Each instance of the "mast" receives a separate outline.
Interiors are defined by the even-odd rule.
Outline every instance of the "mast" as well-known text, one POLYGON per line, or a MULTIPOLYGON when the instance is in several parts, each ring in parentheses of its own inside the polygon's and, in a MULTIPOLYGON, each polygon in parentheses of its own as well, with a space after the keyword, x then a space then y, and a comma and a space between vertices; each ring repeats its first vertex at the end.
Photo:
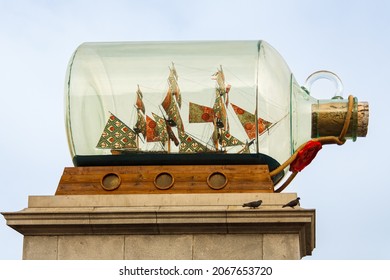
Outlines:
POLYGON ((211 78, 216 81, 215 94, 215 100, 212 108, 194 103, 189 103, 189 123, 204 123, 209 122, 213 124, 213 132, 211 137, 215 151, 223 151, 222 148, 233 146, 244 145, 244 143, 229 133, 229 124, 227 114, 227 107, 229 104, 229 98, 228 94, 231 88, 231 84, 225 85, 225 78, 222 67, 221 65, 215 74, 213 74, 211 78))
POLYGON ((137 97, 136 101, 137 117, 137 121, 133 129, 134 129, 135 132, 137 136, 137 147, 139 147, 139 134, 142 134, 144 139, 145 139, 146 135, 146 124, 145 111, 145 107, 143 101, 143 95, 140 89, 139 85, 137 85, 137 92, 136 90, 137 97))
POLYGON ((178 83, 178 77, 177 72, 175 68, 174 63, 172 63, 172 67, 169 67, 170 72, 167 80, 168 82, 168 89, 165 97, 161 105, 169 118, 164 121, 166 121, 166 125, 169 138, 168 145, 168 152, 170 152, 170 140, 174 141, 175 146, 179 146, 179 141, 175 135, 172 128, 175 127, 177 128, 177 132, 180 137, 183 132, 184 134, 184 127, 183 122, 180 115, 181 99, 181 95, 178 83))
POLYGON ((178 107, 181 108, 182 102, 180 90, 178 83, 178 77, 176 69, 173 62, 172 63, 172 67, 169 67, 170 71, 169 77, 168 78, 168 82, 170 89, 171 92, 175 97, 178 107))
MULTIPOLYGON (((217 72, 212 75, 212 79, 216 81, 217 85, 215 91, 216 94, 215 101, 213 108, 214 114, 214 118, 213 123, 214 125, 213 142, 216 150, 219 150, 219 144, 221 144, 221 148, 223 148, 222 141, 222 136, 225 132, 229 130, 226 107, 228 104, 228 100, 226 88, 225 83, 225 78, 222 67, 221 65, 219 70, 217 68, 217 72)), ((230 85, 229 88, 230 90, 230 85)))

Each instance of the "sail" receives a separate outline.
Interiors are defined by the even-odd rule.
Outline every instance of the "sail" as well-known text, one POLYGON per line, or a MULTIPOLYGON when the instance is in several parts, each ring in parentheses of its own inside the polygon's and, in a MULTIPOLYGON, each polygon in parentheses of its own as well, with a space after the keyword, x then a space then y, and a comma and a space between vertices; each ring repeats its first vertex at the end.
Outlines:
POLYGON ((220 89, 221 95, 225 94, 226 90, 225 89, 225 77, 222 68, 222 66, 219 67, 221 68, 216 70, 218 71, 212 75, 212 79, 217 81, 218 87, 220 89))
POLYGON ((166 95, 161 105, 164 109, 167 115, 168 115, 169 121, 170 126, 177 126, 178 132, 184 132, 184 127, 183 122, 181 118, 179 109, 177 104, 177 100, 176 103, 174 99, 178 97, 173 98, 174 94, 174 91, 172 91, 171 77, 171 75, 177 86, 177 84, 175 78, 177 76, 176 71, 175 69, 173 73, 172 67, 171 69, 170 78, 168 78, 169 87, 166 95))
POLYGON ((141 110, 137 110, 137 121, 134 127, 134 131, 138 134, 139 133, 141 133, 145 139, 146 136, 146 129, 147 125, 146 122, 145 117, 141 112, 141 110))
POLYGON ((226 85, 225 84, 225 77, 223 71, 222 66, 219 67, 221 68, 217 70, 217 72, 212 75, 212 79, 215 80, 216 80, 218 86, 217 89, 217 97, 218 95, 222 97, 224 101, 226 106, 228 106, 229 102, 228 101, 228 94, 230 90, 231 86, 230 84, 226 85))
POLYGON ((221 66, 211 78, 216 81, 214 103, 211 107, 189 102, 189 123, 212 123, 214 130, 210 139, 212 143, 205 144, 191 136, 184 130, 184 125, 180 115, 181 99, 181 95, 178 83, 178 76, 173 62, 168 77, 168 88, 165 96, 161 104, 163 117, 161 117, 153 113, 153 117, 147 116, 143 99, 143 94, 138 84, 137 87, 135 105, 137 112, 137 119, 133 129, 128 126, 111 113, 96 148, 124 149, 131 150, 139 150, 138 146, 139 134, 142 134, 146 142, 160 142, 167 145, 167 151, 171 152, 171 140, 178 148, 180 153, 221 152, 226 152, 226 147, 237 146, 241 145, 244 148, 238 153, 244 153, 249 152, 249 147, 253 142, 256 137, 256 126, 258 127, 258 134, 263 132, 272 124, 260 118, 256 124, 256 116, 233 104, 231 104, 240 122, 243 126, 247 134, 249 139, 246 144, 230 134, 227 110, 229 103, 229 93, 232 86, 225 83, 225 76, 221 66))
POLYGON ((169 120, 172 120, 175 124, 177 127, 179 131, 184 131, 184 127, 180 114, 179 110, 176 104, 173 99, 171 94, 168 93, 162 103, 162 106, 167 114, 169 118, 169 120))
POLYGON ((145 108, 144 104, 142 100, 143 99, 143 95, 139 87, 139 86, 138 84, 138 88, 136 92, 137 96, 136 105, 137 109, 141 110, 143 113, 144 115, 145 113, 145 108))
POLYGON ((173 132, 171 127, 167 122, 166 120, 166 126, 169 139, 173 141, 176 147, 177 146, 179 145, 179 141, 173 132))
POLYGON ((182 153, 193 153, 206 152, 210 150, 204 145, 197 141, 192 137, 187 134, 188 133, 182 132, 184 133, 180 133, 180 141, 179 152, 182 153))
POLYGON ((214 124, 219 128, 229 129, 228 125, 227 114, 226 108, 224 102, 223 104, 222 96, 217 96, 213 107, 214 115, 214 124))
POLYGON ((258 132, 260 135, 270 127, 271 127, 272 123, 261 118, 258 118, 258 132))
POLYGON ((127 126, 120 120, 114 115, 111 112, 110 115, 102 134, 97 144, 96 148, 109 149, 137 149, 136 138, 136 133, 132 129, 127 126))
POLYGON ((172 67, 168 69, 170 69, 170 73, 168 79, 169 89, 172 95, 174 95, 177 103, 180 109, 182 103, 180 89, 178 85, 178 77, 177 72, 175 68, 173 63, 172 62, 172 67))
POLYGON ((222 132, 219 139, 220 143, 222 147, 227 147, 240 145, 244 145, 244 143, 229 133, 230 132, 226 130, 222 130, 222 132))
POLYGON ((167 127, 164 119, 157 115, 153 113, 152 113, 154 120, 148 116, 146 116, 147 130, 146 137, 146 141, 149 142, 160 142, 164 143, 169 140, 168 139, 167 127))
MULTIPOLYGON (((214 114, 214 125, 215 125, 219 128, 224 128, 222 129, 229 130, 227 117, 226 106, 228 105, 227 90, 226 92, 225 77, 221 66, 220 65, 220 69, 216 70, 218 71, 212 75, 212 80, 216 80, 217 84, 216 91, 216 97, 215 102, 213 106, 214 114)), ((230 90, 230 85, 228 86, 229 90, 230 90)))
MULTIPOLYGON (((256 138, 256 124, 255 122, 256 118, 255 114, 250 113, 243 109, 238 106, 231 103, 232 106, 240 122, 245 130, 247 134, 249 139, 252 139, 256 138)), ((270 127, 272 123, 269 122, 262 119, 263 118, 258 118, 258 133, 260 134, 264 132, 268 127, 270 127)))
POLYGON ((189 105, 189 123, 194 123, 213 122, 214 118, 214 112, 212 108, 194 103, 190 102, 189 105))
POLYGON ((144 104, 142 100, 143 99, 143 95, 140 89, 139 85, 137 85, 137 92, 136 90, 137 97, 136 101, 137 115, 137 120, 135 125, 134 126, 134 130, 136 133, 137 134, 142 134, 145 139, 146 135, 146 125, 145 112, 145 108, 144 104))
POLYGON ((244 143, 235 137, 230 134, 229 130, 229 126, 226 107, 228 104, 228 93, 231 87, 230 85, 225 86, 225 78, 223 73, 222 66, 212 76, 212 80, 216 80, 217 84, 215 90, 216 91, 215 100, 212 108, 194 103, 189 103, 189 123, 201 123, 212 122, 214 126, 214 130, 211 139, 215 149, 219 151, 219 147, 225 148, 229 146, 244 145, 244 143))

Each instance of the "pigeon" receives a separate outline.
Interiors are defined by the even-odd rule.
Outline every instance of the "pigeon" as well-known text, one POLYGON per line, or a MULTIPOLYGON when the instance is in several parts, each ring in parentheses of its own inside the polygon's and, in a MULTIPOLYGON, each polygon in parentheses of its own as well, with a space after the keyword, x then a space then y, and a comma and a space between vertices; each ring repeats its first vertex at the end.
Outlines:
POLYGON ((259 201, 254 201, 246 203, 243 204, 242 207, 249 207, 254 209, 259 207, 262 203, 262 200, 257 200, 259 201))
POLYGON ((282 208, 286 207, 290 207, 293 208, 298 205, 300 205, 299 201, 300 199, 300 197, 298 197, 294 200, 293 200, 282 206, 282 208))

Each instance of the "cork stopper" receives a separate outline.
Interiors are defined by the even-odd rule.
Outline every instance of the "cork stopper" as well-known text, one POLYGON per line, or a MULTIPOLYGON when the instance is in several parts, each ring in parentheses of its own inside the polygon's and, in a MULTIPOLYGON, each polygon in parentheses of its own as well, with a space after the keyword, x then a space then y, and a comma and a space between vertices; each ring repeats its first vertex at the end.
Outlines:
MULTIPOLYGON (((339 136, 345 121, 348 109, 348 103, 344 100, 329 100, 329 102, 324 102, 312 105, 312 138, 315 138, 325 136, 339 136)), ((358 102, 355 97, 351 120, 347 133, 345 137, 355 140, 358 137, 363 137, 367 136, 369 116, 369 106, 367 102, 358 102)))

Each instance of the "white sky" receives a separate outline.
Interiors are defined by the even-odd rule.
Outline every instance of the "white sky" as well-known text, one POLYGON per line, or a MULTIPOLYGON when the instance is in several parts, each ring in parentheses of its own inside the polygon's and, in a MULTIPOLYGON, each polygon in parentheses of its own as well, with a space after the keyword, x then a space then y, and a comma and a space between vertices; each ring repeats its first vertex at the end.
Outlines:
MULTIPOLYGON (((390 195, 390 185, 386 181, 388 169, 385 164, 390 155, 387 144, 390 136, 387 114, 390 102, 388 82, 390 59, 390 2, 384 0, 356 1, 280 1, 245 0, 235 1, 204 0, 190 1, 149 1, 129 0, 106 1, 0 0, 0 124, 1 130, 0 145, 2 149, 0 174, 0 212, 18 211, 26 207, 29 195, 53 195, 64 167, 72 165, 65 134, 63 93, 65 73, 69 58, 78 45, 85 41, 194 40, 200 39, 221 40, 264 39, 277 49, 285 59, 301 85, 313 71, 324 69, 337 73, 343 81, 346 94, 352 94, 370 103, 370 119, 368 136, 341 146, 325 146, 313 162, 293 182, 286 191, 298 193, 303 208, 316 208, 316 247, 310 259, 390 259, 390 211, 387 202, 390 195)), ((22 259, 22 235, 6 226, 4 217, 0 216, 0 259, 22 259)), ((328 99, 332 95, 312 92, 313 97, 328 99)))

